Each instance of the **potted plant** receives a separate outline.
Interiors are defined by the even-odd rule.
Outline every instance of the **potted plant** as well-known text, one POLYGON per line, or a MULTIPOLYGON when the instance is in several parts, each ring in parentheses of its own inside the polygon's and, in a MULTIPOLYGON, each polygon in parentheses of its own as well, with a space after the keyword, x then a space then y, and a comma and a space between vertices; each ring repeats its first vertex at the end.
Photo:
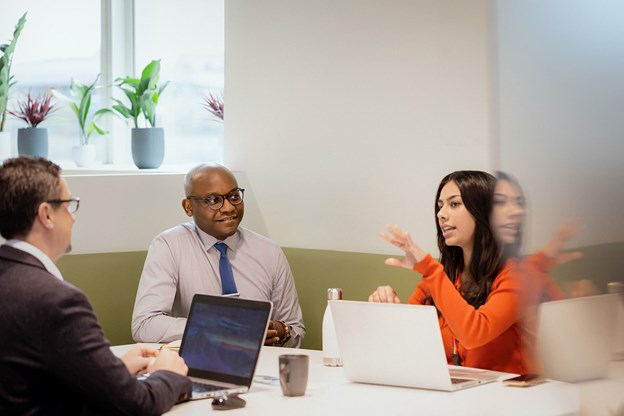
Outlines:
POLYGON ((17 41, 26 21, 26 12, 18 21, 14 30, 12 39, 7 44, 0 44, 0 77, 0 160, 11 156, 11 142, 9 132, 4 132, 4 127, 6 119, 9 93, 11 86, 15 84, 11 71, 11 67, 13 54, 17 41))
POLYGON ((114 104, 112 108, 115 113, 127 120, 132 120, 133 125, 132 132, 132 154, 135 165, 139 168, 158 168, 164 160, 164 129, 156 126, 156 115, 155 111, 161 94, 167 85, 168 81, 158 85, 160 73, 160 60, 153 60, 143 69, 140 79, 132 77, 117 78, 114 83, 125 95, 129 102, 128 106, 120 100, 113 98, 114 104), (145 127, 139 127, 139 122, 143 118, 145 127))
POLYGON ((45 92, 39 97, 33 98, 29 92, 25 100, 18 101, 18 106, 16 110, 7 110, 10 114, 26 122, 29 127, 18 129, 18 134, 17 138, 19 155, 26 155, 48 157, 48 134, 47 129, 38 127, 45 119, 53 113, 55 105, 51 103, 52 95, 50 92, 45 92))
POLYGON ((209 96, 204 97, 204 102, 203 106, 217 121, 224 122, 224 102, 223 95, 217 95, 209 92, 209 96))
POLYGON ((90 141, 90 137, 94 132, 101 136, 109 132, 96 123, 102 116, 113 111, 106 108, 100 109, 90 114, 92 96, 94 92, 98 87, 97 83, 100 77, 99 73, 94 82, 89 85, 83 84, 78 81, 71 79, 69 90, 70 90, 70 96, 65 95, 58 91, 54 90, 52 91, 55 96, 65 102, 76 116, 80 131, 80 144, 72 147, 72 155, 75 162, 79 167, 91 166, 95 160, 96 152, 95 146, 90 141))
POLYGON ((206 132, 207 137, 203 147, 202 148, 205 153, 204 157, 208 160, 218 161, 223 152, 223 139, 224 105, 224 100, 223 95, 210 92, 204 99, 203 107, 210 113, 212 120, 216 121, 217 126, 211 126, 206 132))

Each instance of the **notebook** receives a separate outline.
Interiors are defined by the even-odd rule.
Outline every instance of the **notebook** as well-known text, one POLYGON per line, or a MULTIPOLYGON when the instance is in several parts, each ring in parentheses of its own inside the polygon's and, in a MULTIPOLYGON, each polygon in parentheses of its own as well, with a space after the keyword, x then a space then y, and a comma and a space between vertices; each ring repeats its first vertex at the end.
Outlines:
POLYGON ((188 375, 193 382, 192 400, 219 396, 227 394, 247 392, 251 385, 260 351, 264 341, 272 306, 271 302, 218 296, 196 294, 193 299, 180 347, 180 354, 189 368, 188 375))
POLYGON ((613 354, 613 343, 619 298, 617 294, 610 294, 569 299, 544 303, 539 306, 538 315, 538 350, 543 363, 545 376, 561 381, 576 382, 606 377, 613 354))
POLYGON ((437 390, 452 391, 513 377, 511 374, 465 367, 449 366, 446 360, 437 314, 435 307, 426 305, 387 304, 341 300, 329 301, 334 321, 341 356, 346 377, 351 381, 356 382, 437 390))

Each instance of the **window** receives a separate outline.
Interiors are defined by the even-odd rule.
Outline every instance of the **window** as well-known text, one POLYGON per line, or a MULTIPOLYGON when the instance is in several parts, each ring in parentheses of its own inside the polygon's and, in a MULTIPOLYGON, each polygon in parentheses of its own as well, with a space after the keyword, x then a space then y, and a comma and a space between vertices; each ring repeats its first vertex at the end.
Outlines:
POLYGON ((210 114, 202 107, 203 97, 210 92, 222 94, 224 82, 224 1, 189 0, 173 3, 169 0, 135 0, 135 62, 136 76, 152 59, 161 59, 161 81, 170 80, 169 84, 161 97, 157 110, 157 124, 165 128, 165 163, 176 163, 211 161, 221 162, 222 153, 223 125, 211 119, 210 114))
MULTIPOLYGON (((11 38, 16 24, 24 12, 28 12, 24 28, 17 42, 13 58, 11 73, 17 83, 11 88, 8 109, 16 109, 18 100, 23 99, 29 91, 35 96, 52 88, 68 88, 72 77, 86 82, 95 78, 100 71, 100 7, 98 2, 77 0, 61 0, 51 3, 32 0, 25 0, 18 2, 8 2, 3 5, 0 21, 2 43, 11 38)), ((71 146, 79 144, 79 131, 72 112, 57 101, 58 110, 39 126, 48 128, 49 138, 49 158, 54 160, 71 159, 71 146)), ((18 128, 26 127, 24 122, 8 114, 5 130, 10 131, 15 145, 18 128)), ((17 154, 16 144, 12 153, 17 154)))
MULTIPOLYGON (((38 0, 25 0, 6 3, 0 16, 0 38, 3 42, 12 36, 13 28, 22 14, 28 12, 27 21, 18 41, 13 61, 12 74, 18 83, 12 87, 8 108, 14 109, 17 101, 29 91, 36 95, 52 87, 67 91, 71 77, 90 84, 101 73, 101 83, 108 86, 118 77, 129 75, 140 76, 140 71, 153 59, 161 59, 161 81, 170 81, 160 100, 157 110, 157 126, 165 128, 165 164, 191 164, 203 161, 222 161, 223 145, 223 125, 214 119, 203 107, 203 97, 210 93, 222 94, 224 83, 224 0, 182 0, 174 3, 162 0, 104 0, 100 2, 79 0, 59 0, 51 3, 38 0)), ((74 114, 57 100, 58 111, 41 125, 49 130, 49 158, 59 162, 71 161, 71 146, 79 144, 79 134, 74 114)), ((115 118, 104 121, 112 132, 106 137, 91 136, 97 147, 98 161, 116 164, 131 164, 129 137, 130 126, 115 118)), ((92 107, 98 108, 111 105, 110 97, 114 90, 102 89, 94 98, 92 107)), ((10 131, 15 142, 18 127, 25 127, 22 121, 9 116, 5 130, 10 131)))

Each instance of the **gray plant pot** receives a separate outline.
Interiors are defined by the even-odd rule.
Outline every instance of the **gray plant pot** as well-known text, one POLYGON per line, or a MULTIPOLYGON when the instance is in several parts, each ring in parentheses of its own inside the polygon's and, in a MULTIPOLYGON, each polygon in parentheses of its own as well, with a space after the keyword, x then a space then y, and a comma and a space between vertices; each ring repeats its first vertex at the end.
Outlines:
POLYGON ((136 166, 140 169, 154 169, 159 167, 162 163, 164 159, 164 132, 163 128, 132 128, 131 144, 133 160, 136 166))
POLYGON ((48 157, 48 133, 47 128, 34 128, 31 127, 27 128, 19 128, 17 137, 18 149, 18 154, 20 155, 48 157))

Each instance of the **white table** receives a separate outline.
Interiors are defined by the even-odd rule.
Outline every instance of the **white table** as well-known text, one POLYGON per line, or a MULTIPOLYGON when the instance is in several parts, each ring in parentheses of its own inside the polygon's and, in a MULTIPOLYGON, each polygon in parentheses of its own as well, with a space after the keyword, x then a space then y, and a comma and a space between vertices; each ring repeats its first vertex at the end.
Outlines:
MULTIPOLYGON (((286 353, 302 353, 310 356, 309 380, 306 395, 301 397, 284 397, 279 386, 254 383, 249 392, 241 396, 248 402, 245 408, 228 411, 228 414, 253 415, 279 414, 300 416, 305 415, 424 415, 434 414, 447 415, 569 415, 580 414, 581 408, 582 386, 554 381, 526 388, 508 387, 499 382, 492 383, 456 392, 444 392, 353 383, 347 381, 342 368, 324 367, 321 351, 263 347, 257 369, 256 375, 278 376, 278 355, 286 353)), ((200 400, 176 405, 167 415, 202 415, 213 411, 210 400, 200 400)), ((121 354, 127 347, 113 347, 115 354, 121 354)), ((594 412, 594 402, 591 407, 583 410, 594 412)), ((603 414, 609 415, 607 407, 603 414)), ((599 385, 594 391, 601 390, 599 385)))

